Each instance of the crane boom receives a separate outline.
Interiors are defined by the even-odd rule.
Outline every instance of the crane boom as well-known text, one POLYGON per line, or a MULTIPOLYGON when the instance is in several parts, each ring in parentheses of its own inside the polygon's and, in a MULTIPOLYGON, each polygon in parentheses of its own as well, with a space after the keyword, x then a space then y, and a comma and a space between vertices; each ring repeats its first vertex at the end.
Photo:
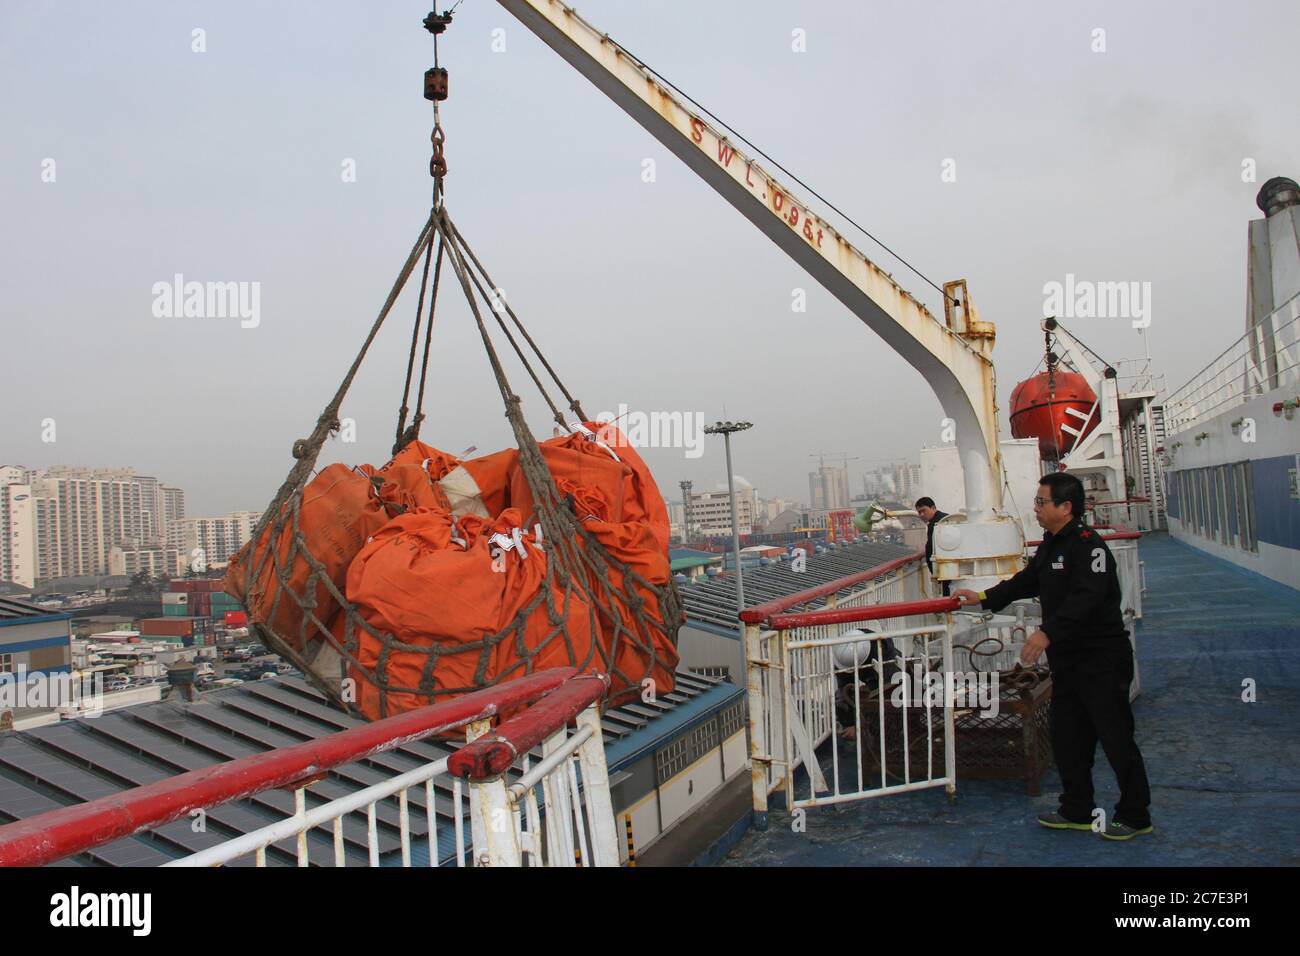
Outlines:
MULTIPOLYGON (((873 330, 928 381, 953 422, 963 470, 970 523, 1000 523, 1002 488, 994 372, 990 356, 995 336, 994 325, 979 320, 962 280, 945 284, 944 322, 935 316, 786 187, 704 118, 694 113, 633 56, 559 0, 497 0, 500 4, 663 144, 873 330)), ((968 557, 1004 555, 1008 545, 1005 530, 989 528, 956 548, 968 557)), ((1000 575, 1005 562, 996 562, 1000 575)))

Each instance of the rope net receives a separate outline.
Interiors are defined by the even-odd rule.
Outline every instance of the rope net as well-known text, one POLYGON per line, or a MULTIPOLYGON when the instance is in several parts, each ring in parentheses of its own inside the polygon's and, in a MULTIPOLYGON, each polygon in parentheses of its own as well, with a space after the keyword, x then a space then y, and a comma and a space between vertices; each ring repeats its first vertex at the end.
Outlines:
POLYGON ((356 359, 308 437, 294 444, 295 464, 261 518, 249 543, 230 562, 224 588, 242 601, 265 644, 298 667, 335 702, 356 715, 378 719, 557 665, 607 673, 613 682, 607 705, 672 691, 682 610, 669 568, 667 509, 649 470, 616 427, 588 420, 511 308, 490 292, 497 288, 440 203, 426 222, 356 359), (444 267, 451 271, 467 299, 497 383, 517 447, 465 461, 418 440, 435 308, 444 267), (421 258, 424 265, 393 459, 381 468, 335 464, 314 472, 322 444, 339 426, 338 411, 367 351, 421 258), (550 408, 558 427, 556 437, 540 443, 530 431, 484 316, 491 315, 550 408), (425 304, 430 289, 418 396, 410 423, 408 403, 425 304), (570 425, 548 392, 543 374, 556 384, 578 422, 570 425), (527 352, 538 358, 544 373, 536 372, 527 352))

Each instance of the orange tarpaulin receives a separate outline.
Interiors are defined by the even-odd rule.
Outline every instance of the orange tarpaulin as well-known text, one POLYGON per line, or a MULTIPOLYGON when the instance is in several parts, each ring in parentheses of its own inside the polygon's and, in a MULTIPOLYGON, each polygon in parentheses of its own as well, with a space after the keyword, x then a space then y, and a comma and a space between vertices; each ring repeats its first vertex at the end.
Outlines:
MULTIPOLYGON (((570 435, 539 442, 539 449, 548 469, 555 480, 562 499, 566 496, 574 496, 574 514, 581 520, 593 515, 604 521, 621 521, 623 517, 625 480, 631 474, 628 466, 615 459, 605 450, 581 435, 570 435)), ((535 521, 533 496, 522 469, 516 465, 510 479, 510 506, 516 508, 528 522, 535 521)))
MULTIPOLYGON (((644 462, 614 427, 588 422, 608 447, 581 431, 538 444, 559 493, 561 507, 572 512, 613 565, 580 536, 574 542, 604 573, 582 560, 571 572, 559 566, 548 584, 549 543, 544 540, 517 448, 463 460, 414 440, 383 467, 330 465, 305 487, 299 521, 306 545, 353 609, 341 608, 319 582, 315 589, 316 617, 329 623, 330 639, 357 659, 348 672, 357 683, 356 706, 367 717, 387 716, 542 668, 564 666, 612 671, 613 691, 639 691, 644 678, 653 678, 656 693, 670 692, 678 659, 674 639, 679 621, 663 622, 658 589, 670 588, 667 509, 644 462)), ((250 546, 232 560, 226 590, 244 600, 254 620, 269 626, 299 653, 318 633, 313 626, 302 635, 303 611, 286 590, 270 616, 279 581, 269 560, 247 596, 241 592, 250 546)), ((274 542, 281 563, 289 562, 288 588, 306 595, 310 570, 301 555, 289 559, 291 528, 285 527, 274 542)), ((259 554, 270 547, 270 525, 255 544, 259 554)))
POLYGON ((564 665, 590 666, 594 656, 590 607, 580 593, 553 588, 548 591, 555 621, 547 607, 545 579, 547 554, 530 535, 520 533, 524 551, 514 545, 514 531, 521 525, 518 513, 508 508, 493 522, 471 515, 454 522, 449 512, 428 509, 392 519, 357 555, 347 576, 347 598, 371 627, 401 643, 387 647, 364 629, 359 629, 358 709, 372 719, 428 704, 430 694, 449 691, 464 692, 494 681, 503 675, 518 676, 536 669, 564 665), (388 693, 386 703, 367 673, 376 675, 381 684, 411 690, 388 693), (495 534, 505 534, 513 547, 505 552, 490 542, 495 534), (518 629, 497 637, 531 606, 518 629))
MULTIPOLYGON (((390 521, 390 513, 377 495, 369 475, 341 464, 332 464, 321 471, 304 489, 298 524, 311 555, 324 566, 326 575, 342 593, 350 563, 369 537, 390 521)), ((312 571, 301 551, 292 548, 293 529, 292 517, 288 517, 276 540, 274 557, 267 557, 247 593, 245 587, 251 553, 259 562, 270 546, 274 522, 268 522, 259 538, 248 543, 231 560, 223 583, 224 591, 238 598, 258 622, 268 626, 297 652, 318 634, 315 626, 307 623, 305 640, 301 629, 305 615, 298 602, 279 585, 276 564, 287 570, 288 588, 305 600, 314 589, 316 619, 327 624, 340 607, 317 577, 313 590, 307 586, 312 571), (279 602, 272 617, 272 608, 279 593, 279 602)))

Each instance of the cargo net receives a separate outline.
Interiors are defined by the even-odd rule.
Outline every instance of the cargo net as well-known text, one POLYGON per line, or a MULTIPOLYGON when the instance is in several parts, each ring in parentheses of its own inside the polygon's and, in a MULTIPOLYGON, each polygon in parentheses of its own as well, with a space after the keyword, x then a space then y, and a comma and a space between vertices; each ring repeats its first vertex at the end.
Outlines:
POLYGON ((376 720, 550 667, 570 666, 611 675, 610 704, 673 689, 681 609, 668 564, 668 512, 648 468, 614 425, 589 421, 508 304, 490 293, 497 288, 440 204, 435 206, 351 368, 309 437, 294 443, 295 465, 262 516, 250 542, 231 560, 224 587, 242 600, 266 645, 297 666, 329 697, 352 713, 376 720), (495 376, 518 448, 463 461, 419 440, 431 334, 444 263, 448 264, 468 301, 495 376), (335 464, 313 472, 322 444, 339 426, 338 411, 365 354, 422 257, 423 271, 392 461, 381 468, 335 464), (551 409, 557 436, 539 443, 528 428, 485 321, 481 299, 551 409), (559 389, 578 422, 568 424, 525 351, 525 345, 559 389), (418 392, 410 424, 408 403, 428 297, 418 392))

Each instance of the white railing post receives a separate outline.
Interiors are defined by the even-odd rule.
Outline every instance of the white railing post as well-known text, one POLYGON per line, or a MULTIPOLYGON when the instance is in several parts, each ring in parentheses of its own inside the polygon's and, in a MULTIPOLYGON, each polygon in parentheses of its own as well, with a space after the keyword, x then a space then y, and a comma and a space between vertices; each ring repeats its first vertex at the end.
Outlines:
MULTIPOLYGON (((542 781, 546 834, 546 853, 547 865, 551 867, 574 867, 572 831, 572 809, 569 799, 567 780, 560 779, 561 775, 552 772, 544 775, 542 781)), ((543 759, 565 748, 566 729, 562 727, 543 741, 542 748, 543 759)))
POLYGON ((617 830, 614 816, 598 706, 593 704, 584 710, 577 718, 578 729, 590 728, 591 734, 578 751, 582 775, 582 785, 585 796, 592 865, 598 867, 617 867, 620 862, 617 830))
POLYGON ((769 785, 772 771, 772 756, 766 742, 769 730, 767 718, 768 702, 764 697, 765 663, 762 658, 761 624, 747 623, 744 630, 747 698, 754 824, 758 830, 766 829, 767 823, 769 785))
POLYGON ((948 780, 945 788, 950 800, 955 799, 956 791, 955 724, 954 704, 951 694, 951 683, 954 679, 953 652, 953 618, 951 613, 945 613, 945 626, 942 637, 943 645, 944 677, 944 741, 945 755, 944 776, 948 780))
MULTIPOLYGON (((503 777, 483 782, 469 781, 469 804, 471 821, 473 866, 522 867, 522 851, 503 777)), ((467 741, 471 742, 489 732, 491 725, 489 720, 472 722, 467 728, 467 741)))

